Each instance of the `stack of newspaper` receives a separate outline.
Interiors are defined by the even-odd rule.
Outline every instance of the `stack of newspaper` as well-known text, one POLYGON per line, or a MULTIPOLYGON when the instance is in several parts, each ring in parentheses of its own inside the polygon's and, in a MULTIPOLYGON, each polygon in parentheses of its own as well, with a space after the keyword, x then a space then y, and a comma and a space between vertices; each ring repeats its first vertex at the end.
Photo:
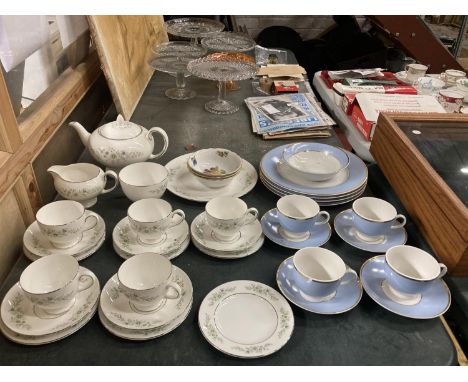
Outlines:
POLYGON ((335 123, 332 118, 325 113, 320 106, 312 93, 292 93, 288 94, 262 97, 252 97, 245 99, 246 104, 251 112, 252 122, 252 129, 254 133, 262 135, 264 139, 274 139, 318 137, 327 137, 331 136, 331 128, 335 123))

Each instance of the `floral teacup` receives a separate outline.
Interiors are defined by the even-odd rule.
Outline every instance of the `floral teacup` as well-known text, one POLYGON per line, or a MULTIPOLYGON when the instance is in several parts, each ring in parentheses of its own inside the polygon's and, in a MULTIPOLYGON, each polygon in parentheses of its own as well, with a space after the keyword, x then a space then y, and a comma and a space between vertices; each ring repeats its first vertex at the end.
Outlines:
POLYGON ((164 232, 168 229, 180 223, 185 219, 185 215, 183 211, 179 209, 172 211, 172 207, 166 200, 151 198, 147 198, 134 202, 128 209, 127 214, 131 227, 137 234, 137 238, 140 243, 144 245, 153 245, 162 241, 164 232))

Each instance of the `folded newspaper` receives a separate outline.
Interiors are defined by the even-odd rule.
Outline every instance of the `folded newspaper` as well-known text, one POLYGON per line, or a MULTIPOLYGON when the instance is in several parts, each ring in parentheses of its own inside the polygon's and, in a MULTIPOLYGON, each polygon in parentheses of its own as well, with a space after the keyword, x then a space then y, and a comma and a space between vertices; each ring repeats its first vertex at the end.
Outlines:
MULTIPOLYGON (((327 130, 335 123, 331 117, 323 111, 312 93, 295 93, 281 95, 261 97, 250 97, 245 100, 246 104, 251 112, 253 133, 270 136, 296 132, 300 132, 303 136, 305 131, 309 131, 311 136, 315 135, 320 136, 318 130, 327 130), (314 135, 312 131, 316 132, 314 135)), ((322 132, 322 136, 330 135, 322 132)))

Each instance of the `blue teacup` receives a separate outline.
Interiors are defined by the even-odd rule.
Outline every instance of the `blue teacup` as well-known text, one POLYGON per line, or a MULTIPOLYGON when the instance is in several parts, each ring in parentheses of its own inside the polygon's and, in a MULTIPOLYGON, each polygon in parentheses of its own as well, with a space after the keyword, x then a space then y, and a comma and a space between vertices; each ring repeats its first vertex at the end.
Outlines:
POLYGON ((292 282, 304 299, 313 302, 317 302, 328 301, 334 297, 340 284, 353 282, 357 280, 357 273, 346 265, 342 259, 332 251, 319 247, 308 247, 298 250, 293 257, 293 263, 297 277, 292 282))
POLYGON ((388 273, 385 283, 384 281, 383 289, 389 297, 397 302, 405 303, 405 300, 410 300, 416 298, 432 287, 441 278, 446 274, 447 268, 444 264, 440 263, 430 254, 416 247, 405 245, 391 247, 385 254, 385 261, 388 273))
POLYGON ((394 206, 384 200, 372 197, 365 197, 355 200, 352 206, 352 209, 354 213, 353 222, 356 229, 361 233, 367 236, 373 237, 382 235, 390 229, 395 229, 402 228, 406 223, 406 219, 404 215, 398 214, 394 206), (400 224, 397 220, 401 220, 400 224))
POLYGON ((319 205, 312 199, 308 197, 300 195, 288 195, 279 199, 277 203, 278 218, 281 226, 279 233, 288 240, 295 241, 302 241, 307 239, 312 231, 320 226, 328 223, 330 216, 328 212, 324 211, 320 211, 319 205))

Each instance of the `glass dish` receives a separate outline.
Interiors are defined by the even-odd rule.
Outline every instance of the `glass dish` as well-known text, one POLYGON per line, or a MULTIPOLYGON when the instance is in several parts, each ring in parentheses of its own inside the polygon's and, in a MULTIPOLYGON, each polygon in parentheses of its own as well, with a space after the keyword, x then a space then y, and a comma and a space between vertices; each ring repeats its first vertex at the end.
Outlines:
POLYGON ((168 73, 176 76, 176 87, 165 90, 165 95, 169 98, 179 100, 187 100, 195 97, 197 92, 186 87, 185 77, 187 77, 191 74, 187 71, 187 65, 192 60, 201 57, 206 54, 207 49, 199 45, 193 45, 187 42, 175 41, 177 42, 169 42, 161 44, 153 48, 153 54, 148 63, 153 69, 168 73))
POLYGON ((190 38, 193 45, 198 45, 198 38, 208 36, 214 33, 221 32, 225 28, 224 24, 215 20, 204 18, 180 18, 176 19, 165 21, 165 25, 167 33, 180 37, 186 38, 190 38))
POLYGON ((225 99, 226 85, 226 81, 244 80, 252 77, 257 73, 257 68, 253 58, 242 53, 214 53, 205 57, 194 60, 189 63, 187 68, 189 72, 198 77, 214 81, 218 81, 218 90, 219 88, 218 98, 205 104, 205 109, 209 112, 216 114, 230 114, 238 111, 239 107, 233 103, 225 99))

